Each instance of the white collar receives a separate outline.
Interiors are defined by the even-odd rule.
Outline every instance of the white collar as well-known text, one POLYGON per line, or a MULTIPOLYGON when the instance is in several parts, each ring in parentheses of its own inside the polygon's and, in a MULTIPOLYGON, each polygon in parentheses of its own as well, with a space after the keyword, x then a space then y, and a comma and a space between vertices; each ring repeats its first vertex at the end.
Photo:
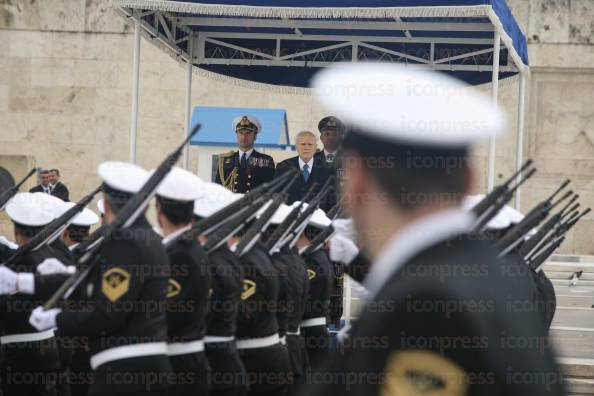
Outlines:
POLYGON ((170 234, 166 236, 162 239, 162 243, 163 245, 167 244, 167 243, 191 228, 191 224, 177 230, 170 234))
POLYGON ((73 251, 79 244, 80 243, 76 243, 68 247, 70 251, 73 251))
POLYGON ((247 151, 243 151, 240 149, 238 149, 239 157, 240 161, 244 152, 246 155, 246 159, 249 159, 252 154, 254 150, 253 148, 247 151))
POLYGON ((370 292, 370 299, 377 294, 388 280, 409 260, 417 254, 433 245, 457 235, 470 231, 473 221, 472 215, 459 209, 449 209, 425 216, 407 226, 391 238, 383 247, 372 265, 364 283, 365 288, 370 292))
POLYGON ((337 151, 331 152, 330 152, 325 149, 323 151, 325 156, 327 157, 329 155, 333 155, 335 158, 337 154, 337 151))
MULTIPOLYGON (((310 173, 313 168, 314 160, 313 156, 307 163, 310 173)), ((303 170, 304 165, 307 164, 300 158, 302 157, 298 157, 299 166, 300 170, 303 170)))

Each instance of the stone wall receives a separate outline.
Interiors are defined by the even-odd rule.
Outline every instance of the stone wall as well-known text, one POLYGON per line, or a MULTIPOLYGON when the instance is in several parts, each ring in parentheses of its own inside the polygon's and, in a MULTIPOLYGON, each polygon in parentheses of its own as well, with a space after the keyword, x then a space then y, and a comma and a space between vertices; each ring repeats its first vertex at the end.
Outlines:
MULTIPOLYGON (((60 168, 73 200, 79 198, 99 183, 95 173, 98 163, 107 160, 127 160, 129 156, 129 134, 131 99, 132 36, 130 27, 111 9, 108 0, 0 0, 0 157, 8 155, 28 155, 39 166, 60 168)), ((594 2, 590 0, 511 0, 510 4, 530 42, 529 48, 533 71, 529 83, 526 126, 525 155, 535 159, 540 172, 525 190, 522 203, 525 210, 542 198, 567 176, 574 179, 576 189, 582 193, 584 204, 594 205, 594 129, 594 52, 592 26, 594 19, 594 2)), ((140 110, 137 157, 141 165, 151 169, 184 135, 185 70, 171 58, 144 40, 141 44, 140 110)), ((287 109, 289 126, 292 135, 303 129, 315 129, 317 122, 324 114, 308 96, 281 94, 244 88, 195 76, 193 87, 193 105, 273 107, 287 109)), ((500 180, 512 171, 514 164, 517 83, 501 86, 500 103, 509 115, 510 132, 497 142, 497 175, 500 180)), ((576 228, 561 251, 585 254, 594 254, 594 233, 588 232, 594 225, 594 216, 590 216, 576 228)), ((475 162, 479 175, 477 191, 483 189, 486 147, 476 150, 475 162)), ((197 169, 197 152, 192 147, 190 169, 197 169)), ((0 219, 0 234, 11 234, 7 224, 0 219)))

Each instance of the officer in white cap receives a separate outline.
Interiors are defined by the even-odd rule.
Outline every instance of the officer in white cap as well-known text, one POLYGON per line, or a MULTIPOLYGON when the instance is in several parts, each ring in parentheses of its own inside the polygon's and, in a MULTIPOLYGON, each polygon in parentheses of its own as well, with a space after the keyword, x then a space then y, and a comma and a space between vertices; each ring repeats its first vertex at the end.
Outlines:
MULTIPOLYGON (((55 393, 55 382, 51 378, 60 367, 60 358, 57 343, 53 329, 43 329, 39 331, 29 324, 28 319, 32 309, 40 303, 40 297, 35 295, 35 277, 38 266, 48 262, 48 258, 54 257, 54 253, 49 246, 45 245, 36 250, 24 254, 11 264, 11 269, 0 265, 0 341, 3 351, 3 361, 0 369, 2 376, 2 390, 4 395, 45 395, 55 393)), ((18 193, 7 204, 6 213, 13 223, 16 244, 20 247, 24 245, 54 219, 53 204, 48 198, 55 198, 43 193, 18 193)))
MULTIPOLYGON (((211 395, 239 396, 247 394, 247 381, 245 369, 238 352, 235 341, 242 284, 239 260, 229 249, 224 239, 219 246, 209 254, 209 260, 211 280, 211 291, 209 299, 209 307, 206 318, 206 324, 207 332, 204 338, 206 354, 211 368, 211 395)), ((194 222, 210 216, 240 197, 217 184, 211 183, 204 183, 204 194, 194 202, 194 222)), ((206 243, 209 238, 201 236, 201 242, 206 243)))
POLYGON ((232 127, 236 134, 237 142, 239 147, 237 151, 232 151, 219 155, 219 159, 215 182, 224 186, 233 192, 240 193, 246 193, 264 183, 268 182, 274 178, 275 164, 271 156, 259 152, 254 149, 254 144, 258 134, 261 130, 261 126, 260 122, 256 117, 249 115, 243 115, 234 119, 232 123, 232 127))
POLYGON ((210 370, 204 349, 204 337, 206 330, 205 320, 210 287, 209 260, 201 245, 194 239, 186 239, 183 234, 191 227, 194 205, 194 201, 204 194, 203 182, 199 177, 182 168, 174 167, 158 187, 156 203, 157 219, 164 236, 163 242, 168 254, 171 267, 171 276, 168 281, 167 297, 168 307, 167 313, 168 331, 167 353, 173 370, 178 380, 171 388, 170 395, 208 395, 210 370), (187 373, 194 373, 190 378, 187 373))
MULTIPOLYGON (((88 340, 90 363, 93 373, 89 388, 89 395, 113 395, 166 394, 168 382, 172 375, 171 367, 167 356, 167 322, 165 305, 168 280, 170 276, 168 256, 161 242, 161 238, 154 233, 144 214, 128 227, 117 232, 108 240, 103 242, 99 251, 100 262, 89 273, 74 292, 79 301, 75 304, 48 310, 39 307, 34 310, 28 322, 41 331, 57 327, 62 336, 83 337, 88 340), (93 309, 77 309, 88 306, 93 309)), ((105 202, 105 219, 108 224, 114 221, 119 212, 135 193, 139 191, 148 178, 148 172, 136 165, 119 162, 105 162, 98 167, 98 175, 103 181, 102 189, 105 202)))
POLYGON ((499 270, 496 255, 487 242, 468 235, 473 221, 471 215, 461 210, 461 200, 472 187, 472 174, 468 161, 470 148, 475 143, 496 135, 504 126, 503 115, 492 107, 491 102, 459 81, 440 73, 386 64, 361 63, 321 71, 313 80, 323 106, 346 123, 347 131, 343 144, 345 175, 343 190, 345 209, 352 217, 372 262, 364 283, 369 292, 369 298, 340 353, 333 356, 329 368, 339 374, 333 383, 307 388, 304 395, 343 394, 347 388, 350 395, 437 394, 466 395, 504 394, 509 395, 562 395, 563 391, 552 352, 547 348, 539 349, 538 343, 518 346, 517 339, 528 336, 537 338, 546 334, 537 312, 516 312, 507 305, 506 295, 511 294, 523 300, 530 300, 528 293, 516 292, 499 270), (543 376, 550 380, 528 381, 517 378, 521 378, 543 376))
MULTIPOLYGON (((292 372, 292 382, 288 391, 289 395, 296 394, 297 389, 305 383, 306 375, 310 367, 304 338, 301 336, 300 327, 306 308, 309 291, 309 282, 306 264, 302 257, 298 254, 296 247, 290 249, 289 244, 284 244, 280 250, 272 255, 273 263, 282 277, 286 278, 286 295, 284 305, 285 309, 281 310, 277 316, 280 327, 284 325, 280 323, 285 321, 285 340, 292 372)), ((267 242, 277 228, 293 210, 295 206, 281 205, 270 220, 270 225, 267 231, 263 242, 267 242)))
MULTIPOLYGON (((313 372, 319 372, 322 361, 326 358, 330 348, 330 338, 327 326, 327 320, 329 313, 330 296, 334 277, 334 268, 329 258, 327 250, 323 247, 302 256, 306 264, 309 282, 309 291, 304 314, 300 327, 301 333, 304 337, 311 367, 313 372)), ((331 220, 326 215, 324 211, 318 208, 314 212, 310 219, 308 224, 295 245, 300 252, 304 251, 318 232, 331 224, 331 220)), ((297 201, 294 205, 301 204, 297 201)))

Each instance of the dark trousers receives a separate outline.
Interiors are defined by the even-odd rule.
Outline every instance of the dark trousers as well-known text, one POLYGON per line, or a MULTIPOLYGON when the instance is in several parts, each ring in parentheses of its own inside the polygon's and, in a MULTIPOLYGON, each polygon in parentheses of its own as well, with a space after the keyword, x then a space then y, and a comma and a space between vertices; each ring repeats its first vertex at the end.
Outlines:
POLYGON ((312 371, 319 371, 321 363, 325 360, 329 353, 331 340, 326 325, 322 325, 320 326, 302 327, 301 332, 303 336, 312 371))
POLYGON ((239 353, 246 370, 249 385, 248 396, 277 396, 286 395, 287 390, 292 381, 292 376, 287 349, 283 345, 279 344, 269 347, 249 349, 240 349, 239 353))
POLYGON ((228 342, 205 343, 205 352, 211 368, 211 375, 209 379, 209 383, 211 387, 210 395, 227 396, 244 396, 247 392, 248 386, 246 373, 234 341, 228 342))
POLYGON ((299 335, 287 335, 286 337, 290 363, 293 376, 293 383, 289 386, 288 395, 296 395, 301 387, 305 384, 307 372, 310 370, 308 354, 305 345, 305 339, 299 335))

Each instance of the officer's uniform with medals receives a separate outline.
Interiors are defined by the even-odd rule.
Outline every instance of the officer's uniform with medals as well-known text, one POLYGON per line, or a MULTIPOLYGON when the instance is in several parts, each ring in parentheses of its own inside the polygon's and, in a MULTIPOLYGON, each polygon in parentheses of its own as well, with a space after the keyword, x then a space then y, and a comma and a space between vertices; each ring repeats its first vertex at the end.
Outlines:
MULTIPOLYGON (((353 325, 351 334, 338 353, 333 355, 328 369, 357 379, 346 384, 338 381, 320 386, 312 386, 303 393, 309 395, 343 394, 347 385, 351 395, 421 395, 432 394, 465 395, 560 395, 564 393, 551 350, 536 342, 518 347, 517 339, 542 340, 546 333, 537 312, 515 311, 507 306, 507 296, 512 295, 520 301, 530 299, 529 292, 508 281, 488 243, 468 234, 473 222, 472 216, 459 209, 437 210, 405 225, 381 247, 365 280, 365 286, 369 291, 368 302, 353 325), (533 381, 536 377, 550 380, 533 381)), ((358 65, 317 74, 314 86, 322 92, 333 86, 347 86, 346 92, 361 92, 360 96, 321 96, 325 104, 358 130, 345 136, 343 149, 356 152, 363 157, 387 155, 400 156, 417 155, 436 161, 440 157, 466 159, 471 142, 494 135, 504 125, 489 101, 450 78, 433 72, 415 71, 392 65, 358 65), (378 83, 395 93, 389 96, 373 94, 368 88, 378 83)))
MULTIPOLYGON (((309 292, 303 317, 300 327, 303 335, 311 366, 313 371, 319 371, 320 364, 327 356, 330 346, 330 338, 327 327, 329 312, 330 295, 334 278, 334 269, 326 249, 323 247, 303 256, 306 266, 309 282, 309 292)), ((304 232, 311 241, 316 230, 323 229, 331 224, 330 220, 321 209, 316 209, 304 232)))
MULTIPOLYGON (((211 367, 210 396, 241 396, 247 392, 247 380, 245 370, 237 349, 235 339, 237 324, 238 309, 242 287, 239 260, 229 249, 224 242, 222 245, 209 254, 209 260, 211 280, 211 290, 206 318, 207 328, 207 333, 204 339, 206 354, 211 367)), ((195 201, 194 208, 194 213, 197 219, 206 218, 223 208, 227 202, 225 198, 217 200, 217 193, 210 194, 206 194, 195 201)), ((210 184, 208 186, 218 186, 225 194, 232 194, 218 185, 210 184)))
MULTIPOLYGON (((60 356, 54 329, 46 329, 39 331, 30 325, 29 317, 34 307, 44 302, 47 296, 34 292, 34 275, 37 271, 37 267, 46 259, 55 257, 53 250, 45 245, 18 258, 9 268, 19 273, 15 294, 0 296, 0 342, 2 347, 1 380, 2 391, 5 396, 18 395, 55 395, 55 374, 60 368, 60 356)), ((18 193, 7 203, 6 212, 12 222, 32 233, 36 233, 56 218, 52 203, 47 201, 53 197, 42 193, 18 193)))
MULTIPOLYGON (((251 150, 245 153, 238 150, 219 155, 218 168, 214 182, 222 185, 235 193, 246 193, 262 184, 270 181, 274 178, 275 166, 273 158, 270 156, 259 152, 252 148, 251 150)), ((262 129, 259 121, 254 116, 239 116, 234 120, 232 126, 234 131, 243 130, 247 130, 252 131, 256 134, 262 129)))
MULTIPOLYGON (((188 223, 174 232, 164 237, 162 242, 168 254, 171 271, 167 289, 167 315, 168 331, 167 354, 176 379, 168 394, 179 396, 190 395, 208 395, 209 388, 210 367, 205 352, 203 339, 206 331, 206 315, 211 283, 208 257, 197 241, 180 236, 191 227, 190 223, 194 207, 194 200, 203 195, 203 182, 199 177, 183 169, 174 167, 159 186, 157 190, 157 198, 159 203, 175 208, 176 205, 189 207, 188 223)), ((163 211, 163 216, 167 217, 167 212, 163 211)))
MULTIPOLYGON (((79 300, 74 304, 46 311, 34 311, 30 319, 30 323, 37 323, 39 328, 56 326, 62 335, 88 338, 90 362, 93 373, 88 395, 167 395, 168 381, 174 376, 167 355, 167 342, 166 294, 170 275, 168 257, 159 237, 142 214, 128 227, 115 233, 109 240, 103 241, 98 253, 100 262, 88 274, 75 291, 79 300)), ((98 173, 102 180, 104 194, 119 202, 127 200, 140 189, 149 176, 145 170, 133 164, 107 161, 99 166, 98 173)))

